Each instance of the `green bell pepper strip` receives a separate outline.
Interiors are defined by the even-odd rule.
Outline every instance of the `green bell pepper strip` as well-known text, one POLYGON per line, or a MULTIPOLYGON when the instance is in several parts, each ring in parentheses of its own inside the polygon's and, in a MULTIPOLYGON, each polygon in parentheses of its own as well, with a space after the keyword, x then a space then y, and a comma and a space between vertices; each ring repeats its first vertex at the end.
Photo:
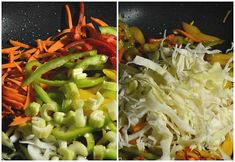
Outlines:
POLYGON ((76 80, 75 82, 78 88, 87 88, 95 86, 104 82, 105 78, 104 80, 104 77, 95 78, 91 78, 87 77, 88 78, 76 80))
POLYGON ((32 72, 32 68, 33 66, 37 66, 37 67, 41 66, 41 63, 39 61, 35 60, 28 62, 25 67, 25 69, 27 74, 31 74, 32 72))
POLYGON ((91 154, 95 145, 95 142, 94 137, 92 133, 86 133, 84 136, 86 140, 87 146, 88 154, 91 154))
POLYGON ((151 153, 149 153, 145 151, 141 151, 136 149, 137 148, 131 147, 124 147, 120 150, 131 156, 138 157, 136 156, 143 155, 145 159, 150 160, 155 160, 160 158, 160 157, 151 153))
POLYGON ((80 68, 84 70, 90 65, 98 65, 106 63, 106 62, 108 58, 106 55, 96 55, 94 56, 88 57, 78 62, 75 66, 75 68, 80 68))
POLYGON ((39 82, 50 86, 52 86, 59 87, 64 85, 65 84, 69 82, 65 80, 49 80, 41 78, 40 78, 36 80, 39 82))
POLYGON ((49 96, 43 89, 39 84, 34 82, 33 85, 36 92, 38 96, 42 101, 46 103, 50 103, 54 102, 49 96))
POLYGON ((24 81, 23 86, 25 86, 31 83, 42 76, 45 73, 49 71, 57 68, 63 66, 63 65, 71 60, 78 59, 82 57, 88 56, 92 56, 97 54, 97 51, 92 50, 94 51, 90 51, 79 53, 77 53, 69 55, 62 57, 57 58, 43 64, 33 73, 24 81))
POLYGON ((100 30, 102 34, 106 34, 117 35, 117 31, 115 27, 107 26, 99 26, 99 30, 100 30))
POLYGON ((54 128, 52 131, 52 133, 57 139, 62 140, 71 140, 78 137, 82 136, 87 133, 91 133, 97 131, 98 129, 88 126, 85 127, 72 130, 65 132, 58 129, 60 128, 54 128))

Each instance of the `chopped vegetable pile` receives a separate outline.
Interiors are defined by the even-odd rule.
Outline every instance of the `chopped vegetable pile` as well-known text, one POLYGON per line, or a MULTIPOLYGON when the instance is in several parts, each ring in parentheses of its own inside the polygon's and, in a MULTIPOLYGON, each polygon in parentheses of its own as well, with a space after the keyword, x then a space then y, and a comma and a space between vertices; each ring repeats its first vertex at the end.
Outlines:
POLYGON ((68 28, 59 33, 44 40, 36 39, 36 47, 16 41, 10 39, 10 43, 13 47, 2 49, 3 56, 7 61, 2 67, 2 103, 3 107, 2 111, 3 125, 8 125, 5 132, 2 132, 2 141, 3 147, 2 158, 6 160, 17 160, 21 159, 36 160, 82 160, 91 159, 100 160, 104 159, 113 160, 117 158, 116 151, 117 146, 116 139, 116 126, 117 114, 116 109, 117 105, 116 98, 116 28, 109 26, 103 21, 92 16, 90 20, 99 26, 99 32, 92 23, 87 23, 84 14, 84 3, 80 2, 80 15, 77 25, 73 26, 70 8, 66 4, 66 8, 68 23, 68 28))
POLYGON ((157 159, 168 160, 172 159, 185 160, 204 160, 231 159, 233 151, 233 88, 232 84, 233 80, 233 54, 232 50, 228 51, 224 54, 219 50, 209 47, 223 42, 222 40, 216 37, 204 34, 194 25, 183 22, 183 29, 177 29, 172 32, 174 33, 159 39, 151 38, 146 42, 143 34, 139 28, 135 27, 130 27, 126 24, 120 21, 119 26, 119 67, 119 139, 119 159, 125 159, 152 160, 157 159))

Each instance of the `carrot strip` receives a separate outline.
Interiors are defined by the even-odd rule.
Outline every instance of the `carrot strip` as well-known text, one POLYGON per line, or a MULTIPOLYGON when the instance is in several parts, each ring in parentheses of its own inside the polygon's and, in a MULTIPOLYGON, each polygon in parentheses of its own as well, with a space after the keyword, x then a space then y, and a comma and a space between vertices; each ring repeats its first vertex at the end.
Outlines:
POLYGON ((108 26, 108 24, 100 19, 93 17, 91 17, 91 20, 97 24, 99 26, 108 26))
POLYGON ((9 40, 10 44, 16 47, 22 47, 28 49, 26 48, 30 48, 30 46, 28 44, 22 43, 18 41, 13 40, 9 40))
POLYGON ((52 45, 48 50, 49 54, 50 53, 54 52, 63 47, 64 47, 66 40, 67 42, 68 37, 66 36, 63 37, 52 45))
POLYGON ((2 69, 11 68, 12 68, 16 67, 16 63, 18 65, 22 63, 22 61, 18 61, 20 62, 9 63, 5 64, 2 64, 2 69))
POLYGON ((19 92, 15 89, 5 86, 3 86, 2 89, 3 93, 7 92, 12 93, 17 93, 19 92))
POLYGON ((84 38, 86 38, 86 17, 84 16, 82 23, 81 32, 81 36, 84 38))
POLYGON ((27 98, 23 95, 17 94, 18 93, 13 94, 11 93, 7 93, 5 92, 3 96, 5 96, 10 99, 17 101, 21 103, 24 103, 26 99, 27 98))
POLYGON ((121 61, 123 57, 125 50, 125 48, 121 48, 119 51, 119 61, 121 61))
POLYGON ((50 40, 49 40, 45 40, 44 43, 46 46, 50 46, 55 42, 50 40))
POLYGON ((4 84, 5 80, 5 79, 9 74, 7 71, 2 77, 2 86, 4 84))
POLYGON ((21 47, 18 46, 16 47, 11 47, 3 49, 2 50, 3 55, 4 54, 8 54, 13 51, 17 50, 21 47))
POLYGON ((151 43, 160 42, 164 39, 162 38, 151 38, 147 40, 149 41, 147 42, 151 43))
POLYGON ((133 133, 137 132, 144 128, 146 125, 146 123, 144 122, 139 122, 139 123, 135 125, 130 127, 130 131, 133 133))
POLYGON ((68 23, 69 29, 72 29, 73 27, 72 18, 70 9, 68 5, 66 4, 65 6, 66 10, 68 23))
POLYGON ((25 109, 29 106, 31 97, 30 93, 31 95, 31 90, 30 86, 31 85, 27 86, 27 90, 28 88, 27 93, 26 100, 25 101, 23 109, 24 108, 25 109))
POLYGON ((38 50, 42 52, 43 50, 42 41, 39 39, 37 39, 36 42, 37 44, 37 48, 40 49, 38 50))
POLYGON ((21 52, 21 56, 26 57, 26 58, 33 53, 35 53, 37 50, 37 48, 32 48, 28 50, 27 50, 22 53, 21 52))
POLYGON ((25 117, 20 116, 16 117, 13 119, 13 123, 12 121, 9 126, 15 126, 23 124, 31 120, 33 118, 29 117, 25 117))
POLYGON ((96 35, 97 33, 97 32, 93 24, 92 23, 88 23, 86 26, 89 31, 91 35, 96 35))
POLYGON ((186 37, 190 38, 192 41, 197 42, 202 42, 202 40, 200 40, 196 38, 195 38, 186 32, 180 29, 176 29, 175 31, 181 34, 186 37))
POLYGON ((11 99, 7 98, 9 97, 3 96, 2 95, 3 101, 4 101, 11 105, 15 108, 20 110, 21 109, 25 106, 21 103, 15 100, 11 99))
POLYGON ((136 143, 136 139, 133 139, 131 140, 127 143, 134 145, 136 145, 137 141, 136 143))
POLYGON ((17 63, 13 62, 18 70, 21 72, 23 72, 23 70, 17 63))

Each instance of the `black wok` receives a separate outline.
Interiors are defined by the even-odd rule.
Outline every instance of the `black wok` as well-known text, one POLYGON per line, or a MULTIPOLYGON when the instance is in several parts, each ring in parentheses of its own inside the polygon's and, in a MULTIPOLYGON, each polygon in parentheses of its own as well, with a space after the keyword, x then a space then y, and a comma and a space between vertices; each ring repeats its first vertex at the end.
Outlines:
POLYGON ((165 29, 167 30, 167 33, 171 33, 173 29, 177 28, 181 28, 182 21, 185 21, 189 23, 194 20, 196 26, 204 33, 214 35, 226 41, 221 45, 216 47, 220 49, 225 50, 231 47, 231 42, 233 42, 233 4, 232 2, 144 2, 146 3, 140 2, 136 3, 126 2, 119 2, 119 17, 125 22, 131 26, 138 26, 143 31, 146 38, 155 37, 161 37, 165 29), (232 11, 225 23, 222 22, 226 14, 230 9, 232 11))
MULTIPOLYGON (((8 40, 12 39, 32 44, 37 39, 44 39, 51 35, 58 33, 58 29, 63 29, 67 27, 67 23, 65 9, 65 4, 69 4, 72 13, 74 25, 76 24, 78 19, 79 13, 79 2, 75 2, 71 3, 67 2, 3 2, 2 5, 2 47, 9 47, 8 40)), ((106 3, 98 2, 85 2, 85 15, 89 22, 91 16, 95 17, 100 18, 108 23, 109 25, 116 26, 116 2, 104 2, 106 3)))

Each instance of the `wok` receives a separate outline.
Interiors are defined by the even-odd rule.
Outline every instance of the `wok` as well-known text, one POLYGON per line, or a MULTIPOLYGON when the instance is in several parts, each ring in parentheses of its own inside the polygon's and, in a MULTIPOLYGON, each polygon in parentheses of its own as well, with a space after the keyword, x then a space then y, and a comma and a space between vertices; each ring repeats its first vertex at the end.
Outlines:
POLYGON ((119 2, 119 17, 125 22, 131 26, 136 26, 140 28, 143 32, 146 38, 155 37, 161 37, 165 29, 169 35, 172 31, 172 29, 181 28, 182 21, 189 22, 194 21, 194 23, 203 33, 214 35, 226 41, 223 44, 216 47, 222 50, 225 50, 231 47, 231 42, 233 42, 233 2, 145 2, 147 3, 140 2, 136 3, 126 2, 119 2), (224 24, 223 21, 226 14, 231 9, 231 13, 224 24))
MULTIPOLYGON (((3 2, 2 5, 2 47, 9 47, 8 40, 12 39, 28 43, 33 44, 35 39, 44 39, 58 32, 58 29, 63 29, 67 28, 67 22, 65 10, 65 4, 69 5, 71 10, 74 24, 76 26, 79 14, 79 2, 71 2, 73 3, 65 2, 3 2)), ((99 18, 105 21, 112 26, 116 26, 116 2, 104 2, 106 3, 98 2, 85 2, 85 16, 90 23, 90 18, 91 16, 99 18)))

